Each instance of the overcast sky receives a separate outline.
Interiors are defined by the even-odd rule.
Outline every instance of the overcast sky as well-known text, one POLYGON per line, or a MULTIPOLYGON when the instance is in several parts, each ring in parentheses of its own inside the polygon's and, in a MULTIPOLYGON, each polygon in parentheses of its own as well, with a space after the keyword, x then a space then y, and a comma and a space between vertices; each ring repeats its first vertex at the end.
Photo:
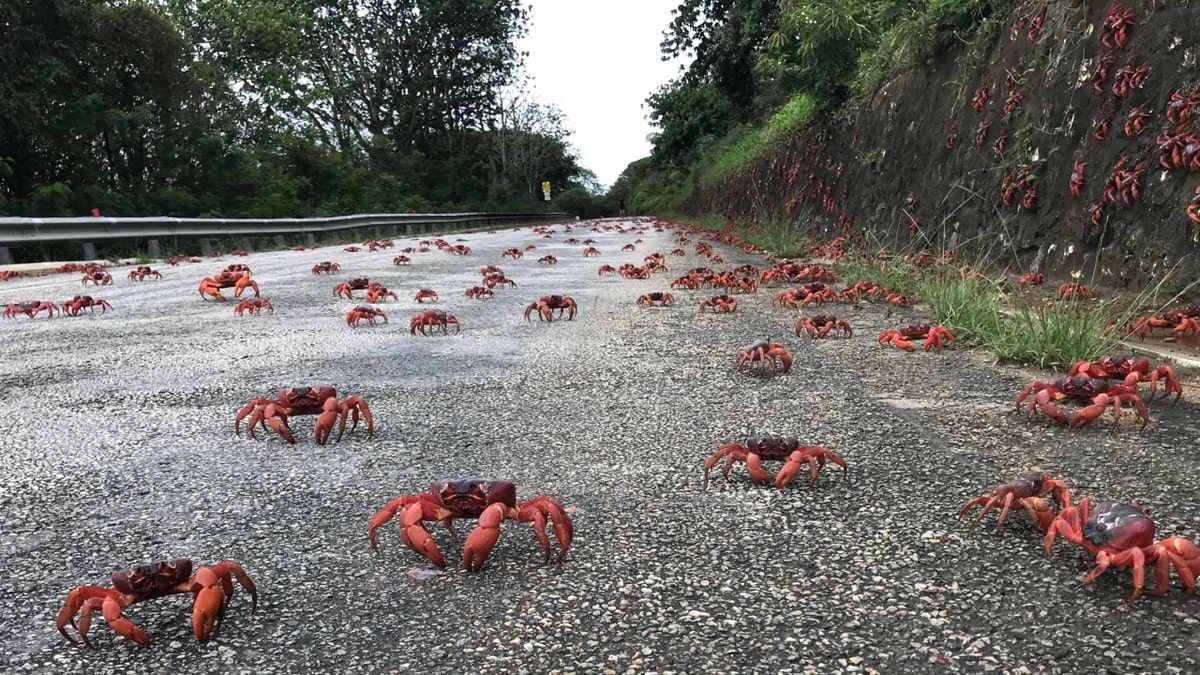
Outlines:
POLYGON ((594 172, 601 183, 609 187, 630 162, 649 155, 651 146, 645 138, 654 131, 646 118, 645 99, 662 85, 678 75, 679 62, 663 63, 659 44, 680 0, 531 0, 529 35, 517 44, 519 50, 528 52, 525 66, 535 85, 535 98, 544 104, 556 104, 566 116, 566 127, 574 133, 566 140, 579 152, 580 164, 594 172))

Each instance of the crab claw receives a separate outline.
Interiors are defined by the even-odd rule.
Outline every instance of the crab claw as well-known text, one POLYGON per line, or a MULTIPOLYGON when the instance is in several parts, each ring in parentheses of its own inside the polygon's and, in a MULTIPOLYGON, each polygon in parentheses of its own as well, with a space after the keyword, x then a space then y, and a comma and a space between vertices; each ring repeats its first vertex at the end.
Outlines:
POLYGON ((223 616, 226 604, 226 595, 220 584, 220 579, 212 569, 205 567, 198 570, 194 578, 196 586, 193 607, 193 630, 198 641, 204 642, 212 635, 223 616))
POLYGON ((1100 394, 1092 399, 1092 404, 1079 411, 1071 420, 1069 426, 1073 429, 1081 428, 1100 417, 1110 405, 1109 397, 1105 394, 1100 394))
MULTIPOLYGON (((792 453, 782 469, 777 474, 775 478, 775 486, 780 489, 786 487, 795 477, 806 462, 803 452, 797 451, 792 453)), ((751 457, 758 457, 753 455, 751 457)))
POLYGON ((424 507, 420 502, 407 505, 401 513, 400 522, 401 537, 404 544, 428 559, 434 564, 440 567, 445 567, 445 562, 441 553, 428 531, 422 525, 424 507))
POLYGON ((318 416, 315 428, 315 440, 318 445, 324 445, 328 440, 335 425, 341 416, 342 422, 342 426, 344 429, 345 416, 342 412, 336 397, 332 396, 324 401, 322 413, 318 416))
POLYGON ((463 565, 468 571, 477 572, 481 569, 488 556, 498 541, 500 533, 500 525, 506 518, 506 507, 500 503, 494 503, 487 507, 479 517, 477 526, 468 536, 463 553, 463 565))

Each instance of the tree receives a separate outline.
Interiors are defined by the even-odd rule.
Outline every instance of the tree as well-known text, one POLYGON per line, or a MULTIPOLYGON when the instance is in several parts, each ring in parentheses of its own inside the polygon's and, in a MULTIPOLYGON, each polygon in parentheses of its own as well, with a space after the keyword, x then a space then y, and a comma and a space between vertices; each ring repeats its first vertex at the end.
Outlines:
POLYGON ((755 56, 778 25, 780 0, 685 0, 673 12, 674 18, 661 43, 664 60, 690 54, 693 58, 683 78, 684 85, 695 86, 708 82, 731 103, 739 121, 747 119, 758 91, 754 70, 755 56))
POLYGON ((720 93, 715 84, 707 83, 689 84, 680 78, 663 86, 647 100, 651 108, 650 120, 661 129, 652 139, 652 156, 660 162, 681 165, 696 161, 699 148, 706 139, 721 136, 733 126, 736 117, 732 103, 720 93))

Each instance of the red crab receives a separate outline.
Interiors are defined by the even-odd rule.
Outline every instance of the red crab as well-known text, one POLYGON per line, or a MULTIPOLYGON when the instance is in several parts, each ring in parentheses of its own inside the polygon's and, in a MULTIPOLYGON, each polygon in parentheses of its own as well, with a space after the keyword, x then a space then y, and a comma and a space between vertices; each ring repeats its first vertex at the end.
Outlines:
POLYGON ((15 318, 16 314, 23 313, 31 319, 36 317, 36 315, 43 311, 47 312, 48 317, 53 317, 56 312, 61 312, 60 308, 52 302, 46 301, 30 301, 26 302, 11 303, 6 306, 2 314, 3 318, 15 318))
POLYGON ((335 387, 326 386, 318 388, 309 387, 280 390, 276 399, 260 398, 253 399, 240 410, 235 419, 235 433, 240 436, 240 421, 248 416, 247 425, 248 434, 255 439, 254 429, 260 422, 265 430, 268 426, 289 443, 295 444, 295 439, 288 424, 288 417, 296 415, 318 415, 315 427, 315 441, 322 445, 327 442, 336 423, 339 429, 338 440, 343 436, 348 415, 352 421, 351 431, 356 428, 361 414, 366 424, 368 438, 373 437, 373 419, 366 401, 361 396, 353 395, 339 402, 335 387))
POLYGON ((233 309, 238 316, 242 316, 248 311, 253 314, 260 314, 262 309, 267 309, 269 313, 273 314, 274 309, 272 304, 267 298, 252 298, 241 302, 233 309))
POLYGON ((99 266, 92 265, 86 268, 83 273, 82 282, 85 285, 90 282, 95 285, 107 285, 113 282, 112 275, 99 266))
POLYGON ((494 298, 494 291, 482 286, 475 286, 467 289, 465 293, 466 297, 476 299, 494 298))
POLYGON ((506 258, 517 259, 523 258, 524 252, 517 248, 511 248, 504 251, 501 255, 502 258, 506 258))
POLYGON ((557 263, 557 258, 552 255, 546 255, 539 259, 540 263, 548 264, 552 265, 557 263))
POLYGON ((736 311, 738 306, 738 301, 735 295, 721 294, 701 302, 699 306, 701 313, 709 308, 713 309, 714 313, 719 309, 727 313, 736 311))
POLYGON ((422 304, 427 300, 431 300, 433 302, 437 302, 438 298, 438 295, 435 290, 422 288, 415 294, 414 299, 417 303, 422 304))
POLYGON ((1146 568, 1152 568, 1155 573, 1155 587, 1146 594, 1159 595, 1169 590, 1169 570, 1174 567, 1187 598, 1191 597, 1200 568, 1200 549, 1187 539, 1175 536, 1155 542, 1156 525, 1138 505, 1109 501, 1100 503, 1093 509, 1089 498, 1083 498, 1077 506, 1064 509, 1052 523, 1043 541, 1047 557, 1052 557, 1052 547, 1057 535, 1083 547, 1096 557, 1096 565, 1080 584, 1085 586, 1093 582, 1111 566, 1132 567, 1135 588, 1128 601, 1133 602, 1142 593, 1146 568))
POLYGON ((977 112, 981 111, 988 101, 989 95, 989 91, 987 86, 981 86, 975 91, 971 104, 973 110, 977 112))
POLYGON ((340 265, 335 262, 324 261, 317 264, 312 267, 312 275, 331 274, 340 270, 340 265))
POLYGON ((1069 181, 1069 187, 1072 197, 1077 198, 1081 196, 1081 191, 1085 184, 1085 169, 1088 162, 1074 161, 1073 169, 1069 181))
POLYGON ((1146 122, 1150 118, 1150 113, 1143 107, 1139 106, 1132 109, 1127 115, 1124 130, 1126 136, 1133 136, 1139 134, 1144 130, 1146 122))
POLYGON ((999 532, 1013 506, 1025 509, 1033 521, 1045 533, 1054 519, 1054 515, 1043 497, 1051 495, 1060 511, 1072 504, 1068 485, 1043 473, 1027 473, 1010 482, 996 487, 990 495, 977 497, 968 501, 957 516, 960 521, 974 506, 979 505, 983 507, 972 527, 973 531, 980 523, 988 511, 997 506, 1002 506, 995 532, 999 532))
POLYGON ((1121 404, 1132 403, 1142 421, 1141 429, 1149 422, 1149 415, 1144 403, 1133 387, 1112 384, 1106 379, 1064 376, 1051 383, 1033 381, 1022 390, 1016 400, 1016 410, 1020 410, 1021 403, 1032 395, 1026 406, 1027 418, 1031 418, 1032 413, 1035 408, 1056 421, 1073 429, 1081 428, 1101 416, 1107 408, 1112 407, 1115 421, 1119 422, 1121 404), (1090 401, 1091 405, 1083 408, 1071 420, 1054 404, 1061 401, 1090 401))
POLYGON ((745 463, 752 479, 760 483, 774 482, 777 488, 784 488, 794 479, 804 465, 808 465, 811 477, 811 484, 815 484, 820 470, 828 460, 843 468, 844 477, 848 478, 848 467, 844 459, 822 446, 804 446, 795 438, 771 436, 747 438, 745 445, 734 443, 723 446, 707 459, 704 466, 704 481, 708 482, 709 470, 724 458, 726 463, 721 474, 728 480, 729 471, 735 463, 745 463), (786 462, 784 466, 773 478, 761 466, 763 460, 786 462))
POLYGON ((130 271, 128 278, 133 281, 142 281, 152 277, 159 281, 162 277, 161 273, 148 266, 139 266, 134 270, 130 271))
POLYGON ((393 264, 398 266, 401 265, 407 265, 411 263, 411 259, 407 256, 403 255, 400 255, 393 258, 393 264))
POLYGON ((590 246, 583 249, 582 253, 583 257, 590 257, 602 255, 601 254, 600 250, 594 247, 590 246))
POLYGON ((1064 300, 1073 299, 1077 297, 1088 297, 1091 293, 1089 287, 1076 283, 1061 284, 1057 292, 1058 298, 1064 300))
POLYGON ((850 323, 834 316, 819 315, 810 317, 800 317, 795 326, 796 335, 799 336, 806 331, 810 338, 823 338, 831 334, 835 337, 851 337, 852 333, 850 323))
POLYGON ((1141 88, 1150 68, 1147 63, 1135 68, 1131 62, 1114 73, 1112 88, 1113 95, 1119 98, 1123 98, 1127 96, 1131 90, 1141 88))
POLYGON ((369 278, 364 277, 350 279, 345 282, 335 285, 333 289, 333 296, 343 296, 349 299, 353 299, 352 292, 356 290, 364 290, 370 287, 371 282, 369 278))
POLYGON ((428 335, 427 329, 431 327, 441 327, 444 334, 448 334, 448 325, 455 325, 456 333, 461 331, 459 322, 456 317, 442 310, 437 310, 431 309, 415 314, 410 320, 410 334, 414 335, 419 330, 424 335, 428 335))
POLYGON ((577 310, 577 306, 574 300, 570 296, 554 294, 556 295, 543 296, 526 307, 524 317, 529 322, 531 313, 537 312, 542 320, 550 323, 555 315, 553 311, 557 310, 559 318, 566 310, 568 322, 572 320, 577 310))
POLYGON ((389 296, 394 300, 398 301, 398 297, 396 293, 389 290, 380 283, 372 281, 368 286, 365 298, 369 302, 374 303, 383 302, 389 296))
POLYGON ((234 590, 233 581, 234 577, 252 597, 252 613, 256 610, 257 592, 254 583, 237 562, 225 561, 201 568, 192 574, 193 563, 190 559, 181 558, 116 571, 112 575, 112 588, 96 586, 80 586, 70 591, 56 618, 56 627, 72 644, 77 642, 65 629, 68 624, 75 628, 86 646, 93 647, 88 636, 93 613, 98 610, 116 633, 140 645, 149 645, 150 637, 123 613, 124 609, 136 603, 170 595, 188 593, 192 595, 193 631, 198 641, 204 642, 217 631, 234 590))
POLYGON ((198 290, 202 298, 209 296, 222 302, 227 299, 220 293, 220 289, 234 287, 234 297, 238 298, 246 288, 253 288, 256 297, 260 296, 258 284, 250 278, 250 272, 225 269, 214 277, 206 277, 201 280, 198 290))
POLYGON ((606 274, 617 274, 617 269, 610 265, 603 265, 599 267, 598 274, 602 276, 606 274))
POLYGON ((979 123, 974 140, 977 146, 982 146, 985 144, 991 124, 986 120, 979 123))
POLYGON ((489 274, 483 278, 482 284, 490 289, 494 289, 497 285, 504 285, 516 288, 516 283, 512 279, 508 278, 502 274, 489 274))
POLYGON ((945 145, 946 149, 954 149, 957 143, 958 137, 958 129, 956 124, 952 124, 949 129, 945 145))
POLYGON ((71 299, 63 302, 61 305, 61 310, 63 314, 68 314, 72 316, 77 316, 82 309, 88 309, 90 313, 94 312, 94 307, 99 306, 104 314, 108 308, 113 308, 106 300, 86 296, 75 296, 71 299))
POLYGON ((1003 108, 1003 112, 1006 116, 1022 105, 1023 97, 1019 90, 1013 90, 1008 96, 1003 108))
MULTIPOLYGON (((1094 94, 1100 95, 1104 93, 1104 86, 1108 79, 1109 70, 1115 61, 1115 55, 1113 51, 1109 50, 1104 50, 1097 59, 1096 69, 1093 73, 1092 80, 1092 89, 1094 94)), ((1103 140, 1101 137, 1096 140, 1103 140)))
POLYGON ((640 305, 645 304, 652 307, 657 303, 662 306, 670 306, 674 301, 674 297, 671 293, 663 292, 652 292, 654 293, 643 294, 637 299, 636 303, 640 305))
POLYGON ((788 373, 793 360, 792 354, 783 344, 764 339, 741 348, 738 352, 735 362, 735 368, 739 371, 753 372, 756 364, 759 368, 759 372, 765 372, 769 363, 772 371, 778 371, 781 364, 783 373, 788 373))
POLYGON ((509 480, 481 478, 465 478, 435 481, 428 492, 403 496, 391 501, 372 517, 368 526, 368 537, 373 550, 378 551, 375 531, 399 515, 400 536, 404 544, 440 567, 445 567, 445 561, 431 534, 422 526, 425 521, 441 521, 453 535, 452 521, 456 518, 475 518, 479 523, 467 538, 462 557, 464 567, 471 572, 479 572, 498 540, 501 524, 506 520, 533 523, 534 533, 545 552, 545 561, 549 561, 551 544, 545 530, 550 523, 559 545, 558 562, 564 560, 573 539, 573 523, 560 503, 545 495, 523 502, 516 501, 516 485, 509 480))
POLYGON ((353 308, 347 313, 346 320, 347 324, 353 327, 357 328, 361 322, 366 321, 372 326, 376 325, 375 319, 381 317, 386 325, 388 318, 384 311, 368 306, 358 305, 353 308))
POLYGON ((1131 326, 1124 330, 1143 339, 1155 329, 1162 328, 1170 328, 1173 334, 1181 336, 1191 333, 1200 333, 1200 307, 1180 310, 1170 310, 1160 315, 1152 317, 1140 317, 1134 320, 1131 326))
POLYGON ((1168 121, 1178 128, 1186 126, 1189 122, 1191 111, 1200 100, 1200 94, 1194 91, 1185 94, 1180 90, 1176 90, 1168 100, 1165 110, 1168 121))
POLYGON ((915 324, 898 329, 888 329, 878 337, 878 341, 881 346, 892 345, 909 352, 915 351, 915 346, 909 341, 921 339, 925 340, 924 348, 927 352, 935 347, 939 349, 943 349, 943 339, 949 340, 951 347, 956 347, 956 339, 944 326, 932 326, 928 324, 915 324))
POLYGON ((1092 378, 1124 380, 1124 385, 1134 389, 1139 382, 1150 382, 1150 395, 1147 401, 1153 401, 1159 380, 1163 381, 1162 398, 1164 399, 1174 392, 1176 403, 1182 395, 1182 387, 1173 369, 1165 365, 1153 370, 1148 359, 1131 356, 1101 356, 1098 362, 1080 361, 1073 365, 1067 375, 1092 378))
POLYGON ((1046 277, 1042 274, 1034 272, 1030 272, 1022 276, 1018 281, 1019 287, 1023 288, 1027 285, 1040 285, 1046 282, 1046 277))
POLYGON ((1133 20, 1135 15, 1133 9, 1123 9, 1115 0, 1111 5, 1101 28, 1101 44, 1108 49, 1116 48, 1121 50, 1126 46, 1128 29, 1135 25, 1133 20))

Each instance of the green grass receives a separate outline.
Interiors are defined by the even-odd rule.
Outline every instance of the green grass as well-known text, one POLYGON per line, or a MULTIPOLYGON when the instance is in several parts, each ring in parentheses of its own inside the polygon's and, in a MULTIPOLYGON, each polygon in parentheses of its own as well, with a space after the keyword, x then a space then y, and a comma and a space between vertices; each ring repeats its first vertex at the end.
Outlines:
POLYGON ((999 288, 990 281, 976 278, 960 279, 926 281, 920 284, 920 295, 931 308, 934 322, 943 325, 965 345, 986 345, 991 337, 1002 334, 1007 317, 1001 313, 999 288))
POLYGON ((850 288, 860 282, 873 282, 892 292, 897 292, 915 302, 922 301, 919 270, 906 260, 900 258, 882 259, 872 257, 858 258, 848 256, 837 263, 834 268, 838 281, 850 288))
POLYGON ((767 148, 781 141, 797 130, 807 126, 815 117, 817 108, 813 99, 805 94, 798 94, 781 107, 760 127, 738 126, 703 152, 699 164, 707 167, 700 185, 709 186, 744 168, 767 148))
POLYGON ((963 345, 984 347, 1000 361, 1034 364, 1046 368, 1065 368, 1081 360, 1094 360, 1100 355, 1112 352, 1119 343, 1119 336, 1105 331, 1110 317, 1120 314, 1127 320, 1132 311, 1115 312, 1113 307, 1089 303, 1086 309, 1082 302, 1060 302, 1044 308, 1015 308, 1007 304, 1000 285, 985 278, 974 277, 966 278, 955 265, 940 262, 927 269, 919 269, 901 260, 868 260, 844 261, 837 266, 838 280, 849 286, 861 281, 871 281, 929 305, 933 323, 945 326, 963 345))
POLYGON ((1036 364, 1045 368, 1059 368, 1068 367, 1081 360, 1094 360, 1100 355, 1112 352, 1120 342, 1118 335, 1105 332, 1108 313, 1093 308, 1084 312, 1075 302, 1059 303, 1041 310, 1027 309, 1021 310, 1003 322, 1001 330, 987 340, 987 346, 999 360, 1036 364))

